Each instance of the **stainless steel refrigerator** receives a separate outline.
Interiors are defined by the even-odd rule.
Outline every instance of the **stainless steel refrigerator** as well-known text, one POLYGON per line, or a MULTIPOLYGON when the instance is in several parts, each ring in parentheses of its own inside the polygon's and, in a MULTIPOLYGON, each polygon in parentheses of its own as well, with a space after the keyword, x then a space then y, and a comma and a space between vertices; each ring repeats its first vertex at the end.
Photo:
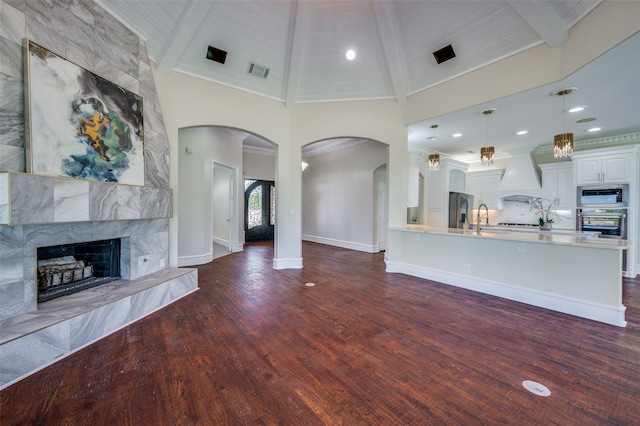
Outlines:
POLYGON ((456 192, 449 192, 449 228, 458 228, 462 229, 466 220, 469 225, 471 224, 471 212, 473 208, 473 195, 456 192))

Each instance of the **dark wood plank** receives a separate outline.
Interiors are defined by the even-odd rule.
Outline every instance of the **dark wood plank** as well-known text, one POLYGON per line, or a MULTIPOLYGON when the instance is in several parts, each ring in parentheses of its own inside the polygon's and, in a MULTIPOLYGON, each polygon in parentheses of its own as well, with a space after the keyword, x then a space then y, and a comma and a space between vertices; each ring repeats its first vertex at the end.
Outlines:
POLYGON ((594 424, 627 425, 640 423, 640 280, 625 280, 624 291, 628 328, 615 327, 403 275, 386 273, 382 254, 368 254, 304 242, 303 251, 305 266, 302 270, 272 270, 272 247, 264 244, 249 244, 244 252, 225 256, 199 268, 201 290, 5 389, 0 394, 0 424, 30 424, 231 425, 244 424, 368 424, 594 424), (523 380, 536 380, 551 389, 551 397, 533 396, 521 386, 523 380))

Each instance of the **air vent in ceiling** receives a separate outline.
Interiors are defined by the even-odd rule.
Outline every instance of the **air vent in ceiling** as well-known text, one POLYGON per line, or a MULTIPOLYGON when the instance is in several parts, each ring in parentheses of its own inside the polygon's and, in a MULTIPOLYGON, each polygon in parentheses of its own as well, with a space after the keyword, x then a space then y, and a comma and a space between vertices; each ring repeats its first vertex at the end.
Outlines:
POLYGON ((249 74, 257 77, 266 79, 269 73, 269 69, 267 67, 254 63, 250 63, 249 66, 247 73, 249 74))

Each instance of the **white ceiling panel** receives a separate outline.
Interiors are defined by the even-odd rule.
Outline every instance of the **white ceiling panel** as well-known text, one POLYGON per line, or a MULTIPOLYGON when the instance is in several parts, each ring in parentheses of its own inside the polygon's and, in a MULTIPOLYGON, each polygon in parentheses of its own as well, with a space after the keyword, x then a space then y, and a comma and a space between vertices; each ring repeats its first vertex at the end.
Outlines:
MULTIPOLYGON (((290 109, 298 103, 340 100, 394 98, 401 104, 410 95, 542 43, 561 43, 568 30, 600 4, 602 0, 343 0, 193 0, 212 3, 207 14, 197 28, 175 28, 190 1, 99 0, 104 7, 146 40, 150 58, 157 63, 162 60, 168 46, 180 50, 169 71, 185 73, 282 101, 290 109), (441 64, 436 63, 433 52, 450 44, 454 47, 456 58, 441 64), (207 45, 228 51, 225 65, 205 59, 207 45), (246 74, 250 61, 269 68, 269 76, 265 79, 246 74), (349 47, 355 49, 358 55, 354 61, 347 61, 344 54, 349 47)), ((414 149, 462 158, 486 142, 486 122, 475 109, 494 107, 500 110, 490 119, 496 150, 508 150, 527 144, 535 146, 551 139, 561 117, 550 99, 550 87, 531 92, 525 107, 518 96, 410 126, 409 144, 414 149), (438 141, 428 143, 425 138, 432 135, 431 124, 439 120, 438 141), (514 131, 521 126, 534 130, 524 138, 514 137, 514 131), (466 135, 455 141, 448 136, 456 130, 466 135)), ((626 130, 639 132, 640 122, 618 104, 633 104, 638 111, 638 78, 633 83, 630 70, 639 73, 637 49, 621 69, 609 69, 599 82, 579 72, 566 81, 580 88, 573 99, 590 104, 589 110, 610 134, 626 130)), ((575 129, 577 139, 591 137, 582 126, 575 129)), ((612 61, 625 59, 611 55, 612 61)), ((636 50, 637 40, 629 42, 636 50)))

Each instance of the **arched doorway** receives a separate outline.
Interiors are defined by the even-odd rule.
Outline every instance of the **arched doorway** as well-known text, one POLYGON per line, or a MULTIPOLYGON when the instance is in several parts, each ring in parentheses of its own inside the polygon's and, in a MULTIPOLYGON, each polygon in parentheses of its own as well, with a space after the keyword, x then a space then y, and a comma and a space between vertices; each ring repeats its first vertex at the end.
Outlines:
POLYGON ((345 137, 317 141, 302 147, 301 157, 307 160, 308 166, 302 171, 301 188, 301 240, 308 241, 373 253, 386 249, 387 207, 387 165, 389 156, 387 144, 369 139, 353 137, 345 137))

